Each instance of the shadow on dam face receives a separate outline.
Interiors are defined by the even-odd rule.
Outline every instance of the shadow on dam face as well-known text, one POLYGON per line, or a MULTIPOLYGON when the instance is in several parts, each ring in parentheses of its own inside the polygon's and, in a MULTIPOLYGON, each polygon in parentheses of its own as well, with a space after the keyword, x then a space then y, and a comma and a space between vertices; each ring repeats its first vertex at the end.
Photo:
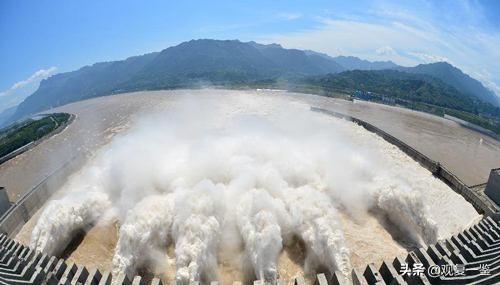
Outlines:
POLYGON ((380 225, 389 233, 391 237, 396 243, 407 251, 412 251, 417 249, 421 246, 413 239, 409 238, 410 234, 401 229, 398 225, 391 221, 390 217, 387 216, 387 214, 375 212, 376 211, 371 211, 371 213, 377 220, 380 225))
POLYGON ((72 234, 72 237, 68 245, 64 248, 62 252, 55 255, 57 256, 64 259, 68 259, 75 251, 80 245, 83 241, 85 237, 86 233, 86 231, 82 229, 79 229, 72 234))
MULTIPOLYGON (((305 242, 299 237, 295 235, 284 248, 280 258, 286 265, 286 270, 297 269, 292 275, 288 272, 278 274, 278 279, 284 280, 288 280, 300 275, 305 276, 307 283, 313 283, 316 274, 330 272, 330 269, 320 264, 307 274, 304 274, 304 267, 307 250, 305 242), (292 267, 291 265, 285 263, 292 263, 292 267)), ((407 238, 407 234, 402 231, 383 214, 371 211, 371 214, 390 235, 394 241, 407 251, 418 249, 419 245, 407 238)), ((243 284, 253 284, 254 280, 258 279, 253 270, 250 262, 244 261, 240 268, 232 268, 228 269, 220 266, 218 270, 219 276, 223 274, 227 281, 231 282, 237 279, 243 282, 243 284), (231 274, 231 270, 238 270, 242 272, 238 274, 231 274)), ((58 257, 65 259, 71 258, 75 253, 82 243, 87 233, 94 226, 89 226, 87 230, 80 229, 73 233, 73 237, 67 246, 61 253, 57 254, 58 257)), ((153 270, 156 266, 153 262, 147 260, 138 266, 136 274, 141 276, 143 281, 147 284, 153 280, 153 277, 162 276, 153 270)), ((203 276, 200 280, 202 284, 208 284, 213 280, 203 276)), ((173 244, 170 247, 170 254, 173 255, 173 244)), ((165 252, 169 251, 166 247, 165 252)))

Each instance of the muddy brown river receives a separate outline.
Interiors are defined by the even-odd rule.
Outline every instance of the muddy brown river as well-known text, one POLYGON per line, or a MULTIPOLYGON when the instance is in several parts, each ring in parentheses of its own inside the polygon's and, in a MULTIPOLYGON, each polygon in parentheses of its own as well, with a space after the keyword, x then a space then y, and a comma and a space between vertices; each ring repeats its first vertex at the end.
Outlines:
MULTIPOLYGON (((393 135, 434 160, 440 162, 468 185, 474 185, 486 182, 490 169, 500 167, 500 142, 488 136, 461 126, 457 123, 440 117, 401 108, 361 101, 352 102, 344 100, 311 95, 284 92, 260 91, 261 92, 272 92, 282 96, 287 96, 314 106, 332 110, 359 118, 372 124, 393 135)), ((199 90, 187 91, 167 91, 141 92, 102 97, 74 103, 47 111, 75 113, 78 118, 64 132, 44 142, 35 148, 0 165, 0 184, 6 188, 11 201, 15 201, 34 185, 65 162, 70 157, 78 153, 90 153, 110 140, 113 135, 128 127, 129 118, 142 110, 150 110, 168 104, 169 97, 184 93, 204 92, 199 90)), ((231 91, 217 90, 222 93, 231 91)))
MULTIPOLYGON (((435 116, 400 108, 360 101, 353 102, 312 95, 266 90, 238 91, 228 90, 180 90, 170 91, 139 92, 96 98, 59 107, 50 111, 71 113, 77 116, 74 122, 63 132, 43 142, 39 145, 0 166, 0 184, 6 188, 10 199, 14 202, 33 186, 73 156, 83 154, 88 157, 92 156, 96 150, 110 142, 113 136, 128 129, 135 116, 159 110, 174 103, 176 98, 188 94, 202 96, 206 93, 219 93, 226 96, 236 92, 254 95, 276 96, 285 97, 291 100, 353 116, 370 123, 400 139, 432 159, 441 163, 469 185, 484 183, 487 179, 490 169, 500 167, 500 142, 485 135, 463 127, 452 121, 435 116)), ((354 220, 342 213, 341 218, 348 247, 352 249, 349 255, 353 268, 361 268, 369 262, 378 264, 397 255, 405 254, 407 249, 388 232, 376 217, 370 215, 354 220)), ((96 267, 102 270, 110 270, 114 247, 117 241, 116 222, 95 225, 79 243, 78 247, 68 254, 68 259, 87 266, 96 267)), ((300 249, 296 249, 297 245, 292 245, 281 252, 279 263, 279 275, 287 281, 302 273, 303 256, 300 249)), ((225 283, 242 277, 241 270, 221 262, 219 269, 220 278, 225 283)), ((40 211, 23 228, 16 238, 25 244, 29 243, 31 231, 40 213, 40 211)), ((171 279, 175 273, 175 264, 168 260, 164 264, 170 264, 164 279, 171 279)))

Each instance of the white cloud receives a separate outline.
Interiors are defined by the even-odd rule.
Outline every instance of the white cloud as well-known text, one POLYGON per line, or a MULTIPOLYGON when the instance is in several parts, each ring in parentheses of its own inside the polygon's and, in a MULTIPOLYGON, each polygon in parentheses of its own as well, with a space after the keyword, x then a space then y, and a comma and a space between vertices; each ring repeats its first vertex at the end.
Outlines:
POLYGON ((496 94, 500 99, 500 85, 496 83, 493 81, 491 73, 487 70, 483 68, 482 70, 476 71, 471 74, 474 78, 476 78, 487 88, 496 93, 496 94))
POLYGON ((376 49, 375 51, 377 55, 384 56, 392 56, 397 55, 397 53, 392 47, 388 46, 383 46, 381 47, 376 49))
POLYGON ((44 79, 49 77, 57 72, 57 67, 51 67, 47 69, 42 69, 35 72, 28 78, 15 83, 8 89, 4 91, 0 92, 0 111, 5 109, 16 105, 23 101, 26 97, 32 94, 38 87, 40 82, 44 79))
POLYGON ((442 62, 446 62, 451 63, 451 61, 447 58, 442 56, 424 53, 422 52, 408 52, 408 54, 417 58, 424 63, 442 62))
POLYGON ((487 80, 489 81, 481 81, 485 87, 489 89, 494 92, 497 96, 498 97, 500 98, 500 85, 496 84, 495 82, 491 81, 487 80))
MULTIPOLYGON (((379 10, 370 9, 366 17, 320 18, 315 27, 284 34, 271 34, 262 36, 260 40, 264 42, 275 42, 289 48, 297 48, 314 50, 334 56, 339 55, 351 55, 370 60, 390 60, 401 65, 410 66, 439 61, 446 61, 458 67, 468 74, 476 78, 500 95, 500 91, 497 87, 500 83, 500 39, 500 35, 498 31, 484 29, 473 24, 479 18, 476 10, 473 19, 469 22, 456 19, 454 23, 446 22, 437 22, 428 15, 430 10, 425 11, 420 14, 397 9, 384 7, 379 10), (490 73, 495 75, 486 80, 479 78, 476 74, 484 68, 490 73)), ((467 16, 472 12, 467 10, 467 16)))
POLYGON ((0 93, 1 96, 6 96, 10 94, 14 91, 21 88, 34 84, 39 84, 40 81, 56 73, 57 69, 57 67, 51 67, 47 69, 42 69, 37 71, 28 78, 29 79, 22 80, 13 84, 9 89, 4 91, 0 93))
POLYGON ((420 35, 410 33, 400 25, 372 23, 351 19, 347 20, 341 19, 322 19, 317 27, 287 34, 271 35, 262 38, 261 40, 265 42, 276 42, 288 47, 314 50, 326 53, 333 56, 340 55, 352 55, 371 60, 391 60, 404 65, 413 65, 419 63, 412 57, 406 57, 396 53, 388 55, 381 55, 373 52, 378 48, 388 46, 395 50, 408 50, 409 47, 416 46, 420 46, 419 42, 423 40, 420 35))

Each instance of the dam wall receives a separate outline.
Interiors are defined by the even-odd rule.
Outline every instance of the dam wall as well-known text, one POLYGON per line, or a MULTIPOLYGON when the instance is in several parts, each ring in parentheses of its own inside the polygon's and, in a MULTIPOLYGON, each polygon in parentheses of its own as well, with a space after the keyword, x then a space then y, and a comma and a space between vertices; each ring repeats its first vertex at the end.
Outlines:
MULTIPOLYGON (((73 170, 75 165, 78 160, 73 157, 53 172, 46 176, 38 183, 21 197, 17 202, 11 203, 10 207, 3 212, 0 212, 0 232, 5 233, 10 236, 17 234, 22 227, 45 203, 62 184, 73 170)), ((0 164, 30 149, 39 144, 43 141, 63 131, 67 126, 73 122, 76 116, 70 113, 70 118, 56 129, 39 140, 31 143, 1 158, 0 164)))
POLYGON ((11 237, 17 234, 26 222, 28 222, 30 219, 64 183, 69 175, 80 165, 81 159, 77 157, 73 157, 53 172, 45 177, 36 185, 31 189, 20 199, 11 206, 0 218, 0 232, 4 233, 11 237))
POLYGON ((35 142, 31 142, 15 150, 0 158, 0 164, 1 164, 15 157, 20 154, 21 154, 30 149, 35 145, 35 142))
POLYGON ((0 157, 0 164, 1 164, 31 149, 41 143, 45 140, 63 131, 67 126, 73 122, 76 116, 72 114, 70 114, 70 116, 68 120, 52 131, 44 136, 40 139, 36 141, 31 142, 9 153, 2 157, 0 157))
POLYGON ((489 136, 496 139, 500 141, 500 135, 490 130, 484 128, 475 124, 471 123, 456 117, 446 114, 444 114, 444 118, 448 119, 457 123, 465 127, 476 131, 489 136))
POLYGON ((438 162, 431 159, 422 153, 407 144, 377 127, 369 123, 359 119, 333 111, 315 107, 311 107, 311 110, 317 112, 343 119, 353 122, 363 127, 367 130, 375 133, 388 142, 396 146, 405 153, 431 172, 435 176, 445 183, 456 192, 461 195, 470 203, 474 206, 479 213, 490 215, 498 211, 497 206, 493 203, 489 202, 487 197, 479 195, 452 173, 438 162))

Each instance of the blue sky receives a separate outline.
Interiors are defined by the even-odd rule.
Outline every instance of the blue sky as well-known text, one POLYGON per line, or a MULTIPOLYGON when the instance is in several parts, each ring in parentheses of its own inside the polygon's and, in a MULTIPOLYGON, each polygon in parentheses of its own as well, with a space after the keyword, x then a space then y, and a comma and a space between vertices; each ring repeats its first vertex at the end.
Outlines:
POLYGON ((253 40, 265 43, 277 42, 288 48, 311 49, 333 55, 352 55, 371 60, 392 60, 398 64, 409 65, 445 60, 460 68, 500 94, 500 1, 493 0, 475 1, 246 1, 143 1, 127 0, 119 1, 97 0, 75 1, 60 0, 47 1, 1 0, 0 5, 0 110, 17 103, 36 89, 40 80, 58 72, 70 71, 95 62, 123 59, 127 57, 160 50, 190 39, 203 38, 253 40))

